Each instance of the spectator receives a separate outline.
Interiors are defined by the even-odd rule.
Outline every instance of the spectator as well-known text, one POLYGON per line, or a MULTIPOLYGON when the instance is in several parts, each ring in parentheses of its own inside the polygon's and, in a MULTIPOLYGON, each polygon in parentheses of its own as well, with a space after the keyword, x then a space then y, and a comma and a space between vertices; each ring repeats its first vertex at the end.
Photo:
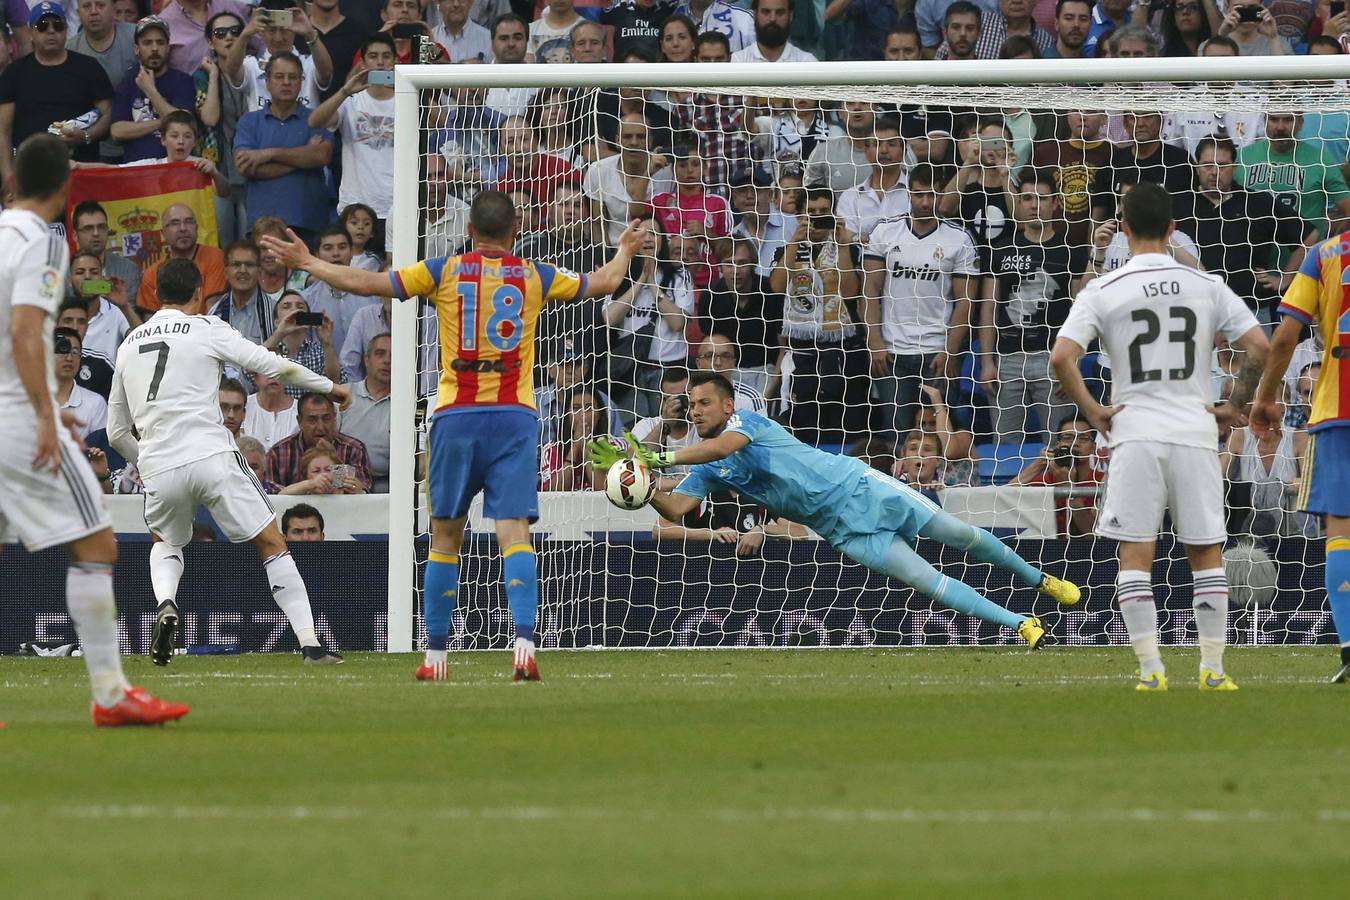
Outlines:
POLYGON ((300 503, 290 507, 282 514, 281 523, 283 535, 288 542, 315 542, 324 541, 324 521, 320 512, 308 504, 300 503))
MULTIPOLYGON (((935 59, 948 60, 996 59, 1003 44, 1003 28, 984 28, 984 17, 979 6, 969 0, 955 0, 947 8, 943 17, 943 41, 934 54, 935 59)), ((990 18, 997 15, 996 11, 990 18)))
POLYGON ((143 15, 139 0, 113 0, 112 6, 113 14, 117 21, 134 25, 143 15))
MULTIPOLYGON (((160 8, 159 15, 170 31, 169 66, 189 75, 197 70, 208 51, 209 36, 207 26, 213 16, 227 12, 235 15, 241 24, 248 20, 248 7, 236 0, 169 0, 160 8)), ((261 52, 262 43, 255 38, 252 42, 254 52, 261 52)))
MULTIPOLYGON (((1001 30, 1002 36, 999 40, 999 50, 1011 39, 1020 37, 1030 40, 1036 49, 1038 57, 1043 56, 1055 46, 1056 39, 1036 22, 1032 14, 1034 0, 1001 0, 999 10, 1001 15, 985 17, 985 27, 996 34, 1001 30)), ((989 58, 998 58, 999 51, 995 51, 989 58)))
POLYGON ((725 246, 721 275, 706 294, 699 318, 699 328, 705 335, 717 333, 726 337, 738 348, 739 379, 762 394, 766 392, 777 363, 778 349, 784 313, 783 289, 771 286, 771 281, 757 272, 758 255, 752 243, 741 237, 725 246))
MULTIPOLYGON (((631 432, 638 441, 649 449, 660 451, 672 451, 697 443, 700 439, 689 418, 689 371, 681 366, 671 366, 662 372, 660 386, 661 395, 660 410, 657 415, 642 419, 633 426, 631 432)), ((663 470, 662 477, 677 476, 671 480, 678 482, 680 476, 687 473, 687 467, 671 467, 663 470)))
POLYGON ((1055 26, 1056 38, 1053 46, 1042 51, 1043 58, 1055 58, 1078 59, 1084 56, 1084 45, 1091 30, 1093 7, 1089 0, 1057 0, 1055 8, 1055 26))
POLYGON ((661 24, 677 11, 677 4, 671 0, 618 0, 601 14, 600 22, 613 28, 614 59, 623 59, 635 50, 659 59, 662 51, 661 24))
POLYGON ((375 243, 382 244, 385 222, 391 209, 394 172, 394 92, 391 86, 368 83, 369 72, 392 72, 395 54, 393 39, 383 32, 368 37, 362 47, 362 63, 352 71, 345 84, 309 114, 308 127, 334 132, 341 139, 342 161, 338 205, 343 208, 355 203, 367 205, 376 212, 375 243))
POLYGON ((371 493, 388 493, 389 487, 391 364, 391 337, 387 334, 375 336, 368 344, 364 358, 366 375, 364 379, 352 385, 352 404, 342 415, 341 433, 358 440, 366 447, 370 463, 372 479, 371 493))
POLYGON ((838 193, 858 185, 869 177, 871 164, 867 154, 867 144, 874 139, 875 113, 871 104, 863 101, 844 101, 845 125, 843 134, 832 135, 817 143, 807 159, 805 187, 825 186, 838 193))
POLYGON ((168 63, 169 28, 157 15, 141 19, 135 27, 136 64, 121 81, 113 96, 111 136, 124 145, 124 163, 159 157, 162 149, 159 133, 161 119, 176 110, 195 110, 195 86, 191 76, 170 67, 168 63))
POLYGON ((941 469, 941 482, 947 486, 973 486, 979 483, 978 462, 978 453, 975 448, 974 433, 955 422, 939 391, 931 385, 925 384, 920 386, 920 403, 917 428, 925 434, 931 434, 937 437, 943 462, 941 469))
POLYGON ((788 38, 793 22, 794 14, 791 0, 751 0, 751 8, 754 15, 755 33, 755 43, 732 53, 732 62, 817 62, 817 57, 793 44, 788 38))
POLYGON ((880 430, 898 437, 912 429, 920 384, 930 378, 942 384, 958 372, 958 357, 965 345, 980 270, 972 237, 964 229, 937 218, 933 168, 925 164, 915 167, 910 176, 912 207, 909 215, 880 223, 867 244, 863 261, 865 310, 875 394, 880 406, 880 430))
MULTIPOLYGON (((289 290, 282 293, 274 308, 275 329, 262 346, 338 383, 343 382, 342 373, 333 344, 334 322, 326 313, 322 313, 322 324, 312 326, 296 321, 299 317, 310 313, 308 303, 300 293, 289 290)), ((286 391, 290 396, 301 397, 304 392, 299 388, 287 386, 286 391)))
MULTIPOLYGON (((354 466, 341 464, 339 452, 328 440, 320 440, 300 457, 298 468, 302 476, 294 482, 283 487, 279 493, 283 495, 334 494, 363 494, 367 491, 351 470, 354 466)), ((269 467, 271 462, 269 453, 269 467)))
POLYGON ((89 321, 88 306, 82 297, 64 301, 58 309, 56 320, 56 327, 74 330, 80 336, 82 349, 79 369, 76 376, 76 383, 80 386, 92 391, 106 400, 110 393, 114 368, 111 360, 100 355, 94 354, 83 348, 83 340, 89 321))
POLYGON ((877 118, 874 127, 874 137, 867 144, 865 153, 873 170, 867 180, 840 195, 836 212, 846 228, 866 242, 877 225, 884 220, 901 216, 910 211, 910 199, 905 177, 904 158, 905 146, 901 136, 900 122, 890 115, 877 118))
POLYGON ((1073 410, 1059 399, 1050 365, 1050 347, 1068 312, 1088 264, 1085 250, 1071 247, 1056 227, 1062 213, 1053 175, 1041 170, 1023 179, 1016 192, 1016 221, 1012 230, 993 245, 989 258, 989 273, 982 281, 978 334, 981 358, 979 381, 992 402, 993 428, 997 443, 1044 442, 1073 410), (1028 413, 1035 410, 1038 430, 1032 432, 1028 413))
POLYGON ((274 25, 267 10, 257 8, 245 25, 241 40, 234 43, 221 63, 222 71, 232 86, 242 91, 246 99, 246 108, 251 111, 265 108, 270 102, 271 88, 266 75, 266 67, 272 58, 281 54, 291 54, 301 63, 301 78, 298 99, 301 104, 311 110, 318 107, 320 95, 328 90, 333 82, 333 66, 331 57, 318 32, 300 8, 291 9, 292 21, 288 26, 274 25), (256 56, 245 55, 249 45, 258 35, 262 36, 266 51, 256 56), (297 50, 295 41, 298 34, 305 39, 309 52, 303 54, 297 50))
POLYGON ((1132 24, 1114 31, 1109 38, 1111 58, 1120 59, 1145 58, 1155 58, 1159 55, 1160 47, 1152 32, 1146 26, 1132 24))
POLYGON ((936 434, 928 433, 915 429, 908 433, 901 445, 901 455, 896 461, 891 475, 931 498, 936 499, 936 492, 944 486, 943 474, 944 460, 942 456, 940 442, 936 434))
MULTIPOLYGON (((751 162, 748 137, 745 131, 745 98, 736 95, 707 92, 694 92, 685 94, 670 94, 674 126, 696 135, 700 148, 700 156, 705 160, 707 184, 712 189, 724 188, 733 176, 748 168, 751 162)), ((695 45, 695 61, 701 63, 724 63, 730 61, 730 46, 724 34, 706 31, 697 38, 695 45)))
MULTIPOLYGON (((423 252, 430 258, 439 255, 453 255, 461 252, 467 245, 467 231, 469 204, 453 194, 450 190, 459 163, 452 163, 443 152, 425 156, 424 207, 427 211, 423 252)), ((384 257, 379 260, 383 269, 384 257)))
POLYGON ((224 255, 218 248, 198 243, 198 223, 193 209, 182 203, 173 203, 163 211, 161 230, 166 254, 144 271, 138 291, 136 305, 142 309, 152 312, 159 309, 157 274, 164 261, 170 259, 189 259, 196 265, 203 277, 203 294, 209 295, 223 291, 226 284, 224 273, 224 255))
POLYGON ((1161 55, 1167 57, 1190 57, 1199 55, 1200 47, 1213 35, 1205 6, 1205 0, 1176 0, 1163 8, 1159 31, 1162 42, 1161 55))
POLYGON ((437 7, 441 16, 441 23, 432 28, 432 39, 446 49, 451 63, 459 63, 469 59, 482 63, 492 63, 494 59, 491 35, 488 29, 469 18, 473 0, 438 0, 437 7))
POLYGON ((570 34, 573 27, 584 19, 575 9, 574 0, 547 0, 542 14, 530 24, 526 47, 527 59, 537 62, 548 62, 541 53, 541 49, 551 42, 561 40, 568 41, 568 60, 570 63, 570 34))
POLYGON ((619 236, 632 218, 639 217, 648 209, 654 196, 675 191, 675 182, 664 155, 652 152, 647 119, 641 114, 629 113, 622 116, 619 126, 620 153, 594 162, 587 169, 584 180, 584 192, 593 200, 603 204, 607 244, 615 247, 619 236))
POLYGON ((237 241, 228 246, 224 254, 227 289, 219 294, 210 296, 208 302, 209 313, 227 322, 244 337, 257 344, 262 344, 273 329, 271 312, 273 304, 259 287, 259 250, 249 241, 237 241))
POLYGON ((781 351, 767 393, 770 400, 783 396, 789 403, 787 422, 796 436, 807 443, 842 443, 847 435, 863 425, 867 404, 867 358, 863 345, 858 302, 861 296, 861 249, 833 215, 833 194, 827 188, 813 188, 807 193, 806 216, 783 251, 778 254, 770 283, 775 294, 784 294, 781 351))
POLYGON ((279 380, 261 372, 253 372, 252 377, 257 391, 248 397, 243 420, 243 429, 245 433, 259 442, 264 453, 282 439, 295 433, 298 429, 297 402, 285 390, 285 385, 279 380))
POLYGON ((796 229, 796 217, 782 212, 774 202, 774 181, 763 169, 756 168, 733 178, 731 189, 731 203, 736 222, 733 235, 750 241, 757 250, 759 261, 757 271, 766 277, 771 272, 774 256, 796 229))
POLYGON ((273 55, 267 64, 266 73, 271 102, 267 108, 246 113, 239 121, 234 144, 236 167, 246 180, 245 199, 250 227, 261 216, 283 216, 297 234, 312 242, 315 234, 328 220, 327 193, 322 169, 332 161, 333 137, 327 130, 312 127, 307 122, 309 110, 297 103, 301 82, 301 63, 293 53, 273 55))
POLYGON ((831 3, 825 9, 825 23, 841 22, 844 31, 843 42, 839 58, 849 60, 878 60, 887 58, 884 54, 891 30, 902 22, 902 7, 893 0, 845 0, 841 3, 831 3))
POLYGON ((61 410, 72 412, 76 420, 72 428, 81 440, 88 438, 91 434, 105 430, 108 408, 106 400, 94 392, 78 385, 76 381, 82 355, 82 344, 78 333, 72 329, 57 327, 54 333, 54 356, 55 398, 61 410))
MULTIPOLYGON (((916 0, 913 7, 917 27, 924 50, 923 55, 929 58, 933 57, 944 40, 944 27, 946 23, 946 13, 953 0, 916 0)), ((999 0, 981 0, 977 5, 983 16, 996 15, 999 9, 999 0)))
POLYGON ((207 23, 208 52, 193 75, 196 112, 201 125, 197 154, 215 165, 229 181, 231 200, 216 200, 217 231, 222 247, 238 238, 246 212, 243 205, 244 179, 234 166, 233 145, 239 119, 248 109, 248 98, 243 90, 234 86, 221 74, 221 65, 235 43, 243 40, 244 21, 231 12, 213 14, 207 23))
MULTIPOLYGON (((444 62, 448 56, 446 49, 434 40, 429 23, 424 20, 423 6, 434 9, 420 0, 383 0, 383 7, 379 14, 383 23, 379 30, 388 33, 400 25, 411 25, 421 32, 420 38, 430 42, 429 46, 419 48, 424 56, 415 57, 414 42, 409 38, 395 37, 396 63, 402 65, 425 62, 434 63, 444 62)), ((360 59, 353 57, 353 65, 358 63, 360 59)))
POLYGON ((1063 422, 1051 443, 1009 483, 1013 485, 1041 485, 1072 490, 1076 495, 1056 497, 1056 517, 1058 534, 1062 537, 1074 537, 1091 535, 1095 526, 1097 511, 1096 492, 1105 474, 1094 465, 1096 455, 1096 432, 1086 420, 1075 417, 1063 422))
POLYGON ((1178 228, 1193 237, 1200 250, 1200 259, 1207 271, 1223 275, 1231 289, 1246 300, 1254 310, 1274 305, 1296 273, 1305 255, 1305 241, 1311 239, 1313 228, 1300 220, 1293 209, 1268 192, 1247 190, 1235 184, 1235 149, 1230 139, 1209 137, 1200 141, 1195 164, 1197 192, 1178 205, 1175 217, 1178 228))
MULTIPOLYGON (((569 88, 543 88, 531 100, 527 118, 533 130, 537 153, 571 167, 575 179, 579 181, 581 176, 575 167, 586 164, 580 152, 578 132, 585 115, 581 108, 581 100, 576 90, 569 88)), ((535 188, 539 201, 549 201, 549 191, 540 192, 535 188)))
POLYGON ((1227 37, 1237 45, 1240 56, 1283 55, 1291 50, 1279 35, 1275 18, 1260 0, 1235 0, 1226 4, 1225 14, 1217 32, 1219 36, 1227 37))
POLYGON ((755 41, 756 17, 741 6, 721 0, 683 0, 676 8, 676 12, 689 17, 693 22, 698 23, 699 39, 708 33, 719 34, 724 38, 728 57, 732 54, 752 45, 755 41))
MULTIPOLYGON (((1303 114, 1303 124, 1298 134, 1299 141, 1320 149, 1325 157, 1333 161, 1346 159, 1350 154, 1350 111, 1310 110, 1303 114)), ((1324 34, 1311 40, 1308 47, 1308 55, 1341 55, 1345 52, 1337 39, 1324 34)), ((1343 13, 1344 20, 1350 28, 1350 16, 1343 13)))
POLYGON ((676 13, 669 16, 661 23, 659 34, 660 58, 662 62, 694 62, 694 43, 698 34, 698 26, 687 16, 676 13))
POLYGON ((1258 538, 1271 538, 1300 533, 1295 501, 1304 478, 1303 463, 1309 442, 1307 429, 1284 428, 1279 430, 1268 429, 1258 436, 1248 426, 1233 429, 1221 458, 1224 475, 1228 481, 1245 485, 1248 499, 1240 531, 1258 538))
POLYGON ((717 372, 726 376, 732 383, 735 393, 734 401, 736 409, 764 414, 766 410, 766 401, 762 392, 741 380, 738 373, 739 355, 737 347, 726 335, 713 333, 704 338, 695 355, 696 369, 717 372))
POLYGON ((541 482, 543 490, 556 491, 604 490, 604 474, 594 469, 587 454, 587 444, 592 440, 606 435, 609 417, 595 392, 587 388, 581 387, 573 390, 566 399, 567 413, 563 421, 562 436, 542 450, 541 482))
POLYGON ((771 115, 756 116, 750 129, 756 133, 756 142, 765 157, 779 163, 804 160, 813 153, 817 145, 835 136, 842 136, 844 132, 831 118, 818 99, 805 97, 792 99, 781 106, 771 107, 771 115))
POLYGON ((513 194, 519 192, 524 194, 532 217, 538 218, 539 208, 552 197, 554 187, 561 182, 581 183, 581 173, 570 163, 556 156, 540 153, 538 136, 528 120, 522 117, 510 116, 503 121, 499 133, 500 160, 489 170, 487 180, 494 188, 513 194))
POLYGON ((778 195, 775 201, 781 212, 795 217, 803 214, 805 206, 804 167, 795 160, 776 165, 778 195))
POLYGON ((104 280, 101 260, 94 254, 80 251, 73 255, 70 262, 69 281, 73 296, 85 303, 88 316, 87 330, 80 334, 82 348, 110 360, 115 360, 118 348, 129 330, 140 325, 142 319, 128 300, 125 284, 118 279, 109 279, 112 290, 100 291, 96 283, 104 280), (94 292, 86 291, 86 283, 93 284, 94 292))
MULTIPOLYGON (((507 13, 497 18, 492 24, 491 29, 493 60, 494 64, 520 64, 526 62, 528 23, 524 18, 513 13, 507 13)), ((537 92, 536 88, 519 87, 503 88, 488 89, 483 106, 497 117, 522 116, 526 114, 529 102, 537 92)))
MULTIPOLYGON (((1128 262, 1131 257, 1128 241, 1117 219, 1108 220, 1094 230, 1092 268, 1101 275, 1113 271, 1128 262)), ((1200 252, 1193 239, 1183 231, 1175 229, 1169 238, 1169 253, 1183 265, 1204 270, 1199 258, 1200 252)), ((1125 196, 1137 182, 1133 173, 1124 171, 1116 175, 1116 209, 1118 214, 1125 196)))
MULTIPOLYGON (((308 17, 315 30, 315 40, 322 43, 330 59, 332 69, 328 89, 320 91, 320 99, 324 100, 345 84, 365 39, 376 27, 372 24, 364 24, 355 17, 348 17, 342 9, 340 0, 310 0, 308 7, 308 17)), ((453 0, 453 2, 466 2, 466 0, 453 0)))
MULTIPOLYGON (((1109 168, 1112 158, 1112 147, 1104 138, 1103 131, 1107 118, 1105 113, 1070 111, 1063 115, 1064 131, 1061 137, 1042 142, 1034 151, 1033 162, 1037 168, 1056 172, 1056 189, 1062 205, 1064 221, 1060 223, 1070 245, 1085 245, 1090 240, 1094 209, 1093 191, 1100 173, 1109 168)), ((1094 218, 1105 218, 1100 212, 1094 218)))
POLYGON ((128 297, 137 297, 142 273, 139 266, 115 252, 108 242, 110 230, 106 210, 96 201, 83 201, 75 205, 70 219, 75 230, 76 250, 93 253, 103 262, 103 271, 110 278, 119 278, 126 286, 128 297))
MULTIPOLYGON (((255 438, 247 434, 236 438, 236 444, 241 455, 266 495, 275 495, 281 492, 280 487, 265 479, 265 472, 266 452, 260 442, 255 438)), ((135 493, 144 492, 137 474, 132 489, 124 492, 135 493)), ((134 471, 134 466, 128 468, 134 471)), ((120 493, 125 491, 116 490, 120 493)))
MULTIPOLYGON (((559 439, 558 435, 563 433, 563 421, 567 414, 565 400, 573 390, 586 383, 590 377, 589 364, 591 358, 570 342, 560 344, 556 355, 540 358, 544 361, 545 383, 535 388, 535 399, 540 421, 540 446, 559 439)), ((623 428, 613 404, 605 393, 597 389, 596 395, 602 405, 610 411, 609 434, 620 434, 623 428)))
MULTIPOLYGON (((116 21, 110 0, 80 0, 77 6, 81 29, 66 39, 66 49, 95 59, 103 68, 115 93, 135 60, 135 25, 116 21)), ((99 147, 100 160, 107 162, 119 162, 122 157, 122 148, 116 141, 104 140, 99 147)))
POLYGON ((242 383, 235 379, 227 377, 222 379, 218 391, 218 399, 222 417, 222 423, 236 440, 248 434, 244 427, 248 396, 248 392, 242 383))
MULTIPOLYGON (((546 217, 547 228, 521 244, 519 252, 523 258, 541 259, 575 272, 591 272, 601 267, 611 254, 604 244, 594 239, 587 199, 576 182, 559 181, 555 185, 546 217)), ((545 304, 536 325, 536 341, 543 359, 556 359, 566 338, 574 341, 579 351, 589 355, 599 351, 602 323, 602 298, 591 298, 564 304, 545 304)))
POLYGON ((1011 172, 1015 159, 1011 131, 1001 119, 973 121, 971 134, 957 141, 958 168, 941 193, 938 206, 939 213, 945 217, 958 219, 970 230, 982 255, 987 255, 990 247, 1012 228, 1011 214, 1013 203, 1009 200, 1014 188, 1011 172))
POLYGON ((0 74, 0 183, 11 184, 14 174, 14 152, 29 135, 45 132, 60 123, 60 136, 77 162, 95 162, 98 157, 97 142, 108 137, 111 120, 112 86, 100 63, 90 57, 66 49, 67 18, 62 7, 48 0, 43 0, 30 10, 28 24, 33 33, 33 52, 18 59, 0 74))
MULTIPOLYGON (((389 333, 392 326, 391 312, 392 300, 388 298, 379 298, 379 302, 359 310, 352 320, 340 352, 339 361, 342 370, 349 379, 366 378, 364 359, 367 346, 374 337, 383 333, 389 333)), ((425 371, 430 368, 423 364, 418 371, 425 371)))
POLYGON ((289 486, 309 477, 300 462, 303 456, 322 442, 330 444, 336 454, 335 462, 352 467, 354 486, 344 489, 362 493, 369 489, 371 481, 369 460, 366 449, 359 441, 339 433, 335 405, 326 396, 306 392, 299 400, 298 432, 277 442, 268 452, 266 468, 267 480, 281 486, 289 486))
MULTIPOLYGON (((354 203, 341 208, 339 223, 347 230, 352 250, 351 266, 368 271, 382 271, 386 265, 383 253, 378 251, 374 239, 375 227, 377 219, 374 209, 361 203, 354 203)), ((440 154, 432 154, 434 158, 445 160, 440 154)))
POLYGON ((215 194, 218 199, 228 197, 232 190, 228 180, 213 163, 201 157, 191 155, 197 144, 198 121, 192 112, 181 109, 173 109, 161 120, 158 141, 164 156, 145 157, 125 164, 129 166, 159 164, 170 162, 190 162, 202 173, 211 177, 215 194))
POLYGON ((1144 25, 1148 9, 1146 5, 1136 4, 1131 0, 1099 0, 1092 13, 1092 24, 1083 47, 1083 56, 1097 56, 1099 43, 1105 39, 1113 32, 1132 24, 1144 25))
MULTIPOLYGON (((317 280, 301 292, 311 312, 324 313, 333 323, 332 345, 337 351, 343 348, 353 319, 361 309, 379 304, 378 298, 341 292, 325 282, 317 280)), ((344 266, 351 265, 350 237, 341 225, 331 225, 321 231, 318 238, 317 256, 324 261, 344 266)))
POLYGON ((1302 114, 1271 110, 1266 113, 1266 138, 1254 142, 1238 151, 1235 182, 1248 190, 1270 192, 1291 202, 1303 220, 1318 231, 1313 241, 1341 232, 1350 220, 1350 190, 1342 173, 1340 162, 1327 158, 1319 147, 1296 138, 1303 124, 1302 114), (1328 221, 1328 210, 1336 211, 1335 221, 1328 221))
POLYGON ((572 28, 569 37, 570 51, 573 63, 584 64, 607 62, 606 40, 607 34, 604 26, 588 19, 584 19, 572 28))
POLYGON ((674 192, 657 194, 652 199, 656 219, 664 233, 695 235, 705 238, 703 255, 693 272, 696 288, 705 289, 715 274, 714 251, 729 238, 732 224, 730 207, 724 198, 705 189, 703 161, 696 146, 688 144, 677 144, 673 150, 676 187, 674 192))
MULTIPOLYGON (((1183 145, 1194 159, 1197 155, 1199 143, 1208 136, 1225 136, 1239 149, 1264 136, 1263 113, 1228 110, 1217 112, 1203 108, 1197 111, 1175 112, 1169 115, 1164 123, 1163 140, 1183 145)), ((1237 46, 1229 37, 1217 36, 1202 44, 1200 56, 1207 57, 1240 55, 1237 46)), ((1243 89, 1239 84, 1208 85, 1207 90, 1236 91, 1243 89)))
POLYGON ((1132 111, 1124 113, 1123 126, 1129 141, 1114 146, 1110 165, 1099 173, 1096 194, 1115 193, 1115 186, 1108 183, 1107 178, 1119 179, 1127 173, 1133 176, 1133 183, 1148 181, 1164 186, 1170 194, 1180 195, 1193 189, 1193 171, 1189 163, 1189 154, 1183 148, 1162 141, 1163 115, 1153 111, 1132 111))

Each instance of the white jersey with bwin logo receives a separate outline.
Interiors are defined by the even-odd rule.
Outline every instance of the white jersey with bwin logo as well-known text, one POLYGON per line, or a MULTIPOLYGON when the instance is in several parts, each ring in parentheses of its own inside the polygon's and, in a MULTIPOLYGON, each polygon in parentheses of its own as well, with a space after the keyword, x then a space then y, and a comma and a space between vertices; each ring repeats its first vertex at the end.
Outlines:
POLYGON ((953 294, 953 279, 963 277, 979 277, 979 259, 973 242, 967 230, 940 219, 924 233, 916 232, 908 215, 884 220, 876 226, 864 251, 866 258, 885 263, 884 286, 881 292, 882 330, 888 351, 898 355, 917 355, 945 351, 953 294))

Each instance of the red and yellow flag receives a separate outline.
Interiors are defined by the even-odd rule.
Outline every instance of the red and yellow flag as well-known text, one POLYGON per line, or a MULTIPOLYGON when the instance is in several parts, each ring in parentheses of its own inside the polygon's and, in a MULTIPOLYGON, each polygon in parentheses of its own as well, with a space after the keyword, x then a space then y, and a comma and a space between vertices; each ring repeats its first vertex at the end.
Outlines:
POLYGON ((161 227, 164 211, 175 203, 183 203, 193 210, 198 226, 198 244, 218 246, 212 179, 189 162, 170 162, 143 166, 74 169, 72 173, 67 215, 67 226, 72 252, 75 247, 75 230, 71 215, 75 206, 86 200, 96 200, 106 210, 110 229, 109 248, 144 269, 163 256, 161 227))

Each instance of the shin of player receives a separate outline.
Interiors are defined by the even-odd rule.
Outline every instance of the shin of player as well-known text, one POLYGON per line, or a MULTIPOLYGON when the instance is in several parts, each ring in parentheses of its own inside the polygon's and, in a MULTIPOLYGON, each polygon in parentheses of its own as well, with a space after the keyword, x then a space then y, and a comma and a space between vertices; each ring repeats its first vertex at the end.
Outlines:
POLYGON ((1117 601, 1140 667, 1137 691, 1166 691, 1168 683, 1158 647, 1157 614, 1150 577, 1158 532, 1169 511, 1179 539, 1185 547, 1194 574, 1193 605, 1201 652, 1199 689, 1230 692, 1238 687, 1222 668, 1229 596, 1220 552, 1225 539, 1223 486, 1217 451, 1220 426, 1233 425, 1252 396, 1269 346, 1266 335, 1244 303, 1218 278, 1177 263, 1166 251, 1173 228, 1171 197, 1160 187, 1145 182, 1132 189, 1122 201, 1122 224, 1133 258, 1125 265, 1082 289, 1052 349, 1051 364, 1064 390, 1098 432, 1109 438, 1111 451, 1105 500, 1097 517, 1096 534, 1119 542, 1117 601), (1218 332, 1244 357, 1229 403, 1213 407, 1208 365, 1218 332), (1089 345, 1098 338, 1114 360, 1112 406, 1104 407, 1087 390, 1078 363, 1089 345))
POLYGON ((128 684, 121 667, 113 583, 117 546, 97 482, 54 398, 52 319, 60 300, 69 260, 65 241, 47 228, 64 213, 69 183, 69 156, 61 139, 41 133, 23 141, 15 161, 16 199, 0 216, 0 328, 13 352, 0 352, 0 435, 6 450, 0 457, 0 531, 14 530, 30 552, 62 544, 68 548, 67 605, 79 637, 92 686, 94 723, 101 726, 161 723, 187 715, 189 707, 162 701, 128 684))

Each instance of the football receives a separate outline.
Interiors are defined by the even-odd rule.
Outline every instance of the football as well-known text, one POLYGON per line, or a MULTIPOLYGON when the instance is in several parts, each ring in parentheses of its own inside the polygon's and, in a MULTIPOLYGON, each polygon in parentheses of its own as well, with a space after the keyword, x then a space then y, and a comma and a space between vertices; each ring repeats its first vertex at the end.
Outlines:
POLYGON ((615 462, 609 469, 606 476, 606 494, 611 503, 622 509, 633 510, 643 507, 650 501, 655 491, 656 483, 648 468, 635 459, 627 458, 615 462))

